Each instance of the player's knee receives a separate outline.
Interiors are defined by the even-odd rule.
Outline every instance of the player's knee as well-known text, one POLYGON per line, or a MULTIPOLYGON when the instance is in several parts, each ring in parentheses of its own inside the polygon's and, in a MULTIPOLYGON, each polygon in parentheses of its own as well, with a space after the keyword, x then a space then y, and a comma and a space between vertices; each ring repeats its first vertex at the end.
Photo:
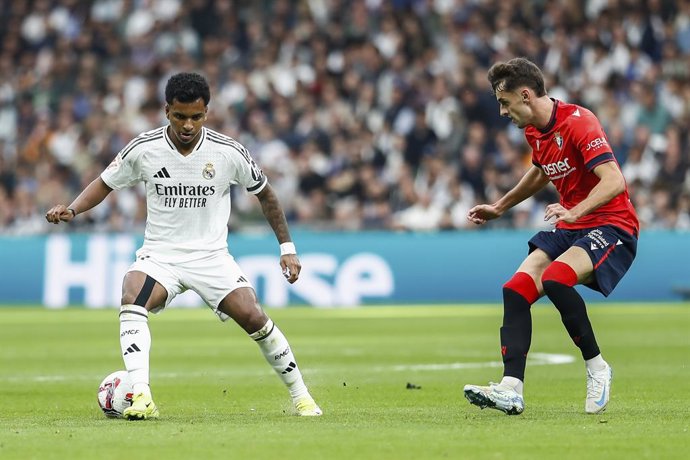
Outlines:
MULTIPOLYGON (((528 274, 524 272, 516 272, 503 286, 504 299, 511 291, 518 294, 527 301, 530 305, 536 301, 539 297, 539 291, 533 278, 528 274)), ((507 305, 510 302, 506 302, 507 305)))
POLYGON ((146 305, 150 303, 148 298, 144 299, 137 295, 133 293, 123 293, 121 300, 121 305, 135 305, 139 306, 148 310, 153 307, 146 305))
POLYGON ((572 287, 576 285, 578 280, 578 277, 576 273, 568 264, 558 261, 553 261, 546 269, 542 275, 541 280, 544 290, 547 294, 557 288, 563 286, 572 287))
POLYGON ((138 278, 128 274, 124 284, 121 300, 121 305, 137 305, 149 309, 156 307, 165 303, 167 296, 167 291, 151 276, 142 274, 138 278))
MULTIPOLYGON (((126 292, 122 294, 121 301, 121 305, 134 305, 137 296, 135 294, 126 292)), ((139 305, 143 307, 145 306, 143 305, 139 305)))
POLYGON ((256 331, 263 327, 268 322, 268 316, 259 308, 251 308, 249 309, 245 309, 238 311, 235 320, 243 329, 249 333, 256 331))
POLYGON ((247 300, 249 301, 231 303, 224 301, 218 309, 230 317, 242 328, 249 333, 251 333, 259 329, 265 325, 268 320, 268 317, 255 300, 247 300))

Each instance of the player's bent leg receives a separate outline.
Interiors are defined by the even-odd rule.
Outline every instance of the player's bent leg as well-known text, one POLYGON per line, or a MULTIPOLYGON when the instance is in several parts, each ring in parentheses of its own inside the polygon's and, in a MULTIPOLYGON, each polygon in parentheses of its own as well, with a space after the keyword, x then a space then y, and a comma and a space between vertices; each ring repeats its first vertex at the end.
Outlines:
POLYGON ((542 277, 545 292, 561 314, 562 321, 575 345, 579 348, 586 365, 586 373, 587 394, 585 402, 585 412, 595 414, 603 412, 607 407, 610 397, 612 374, 611 367, 603 359, 591 324, 589 319, 584 301, 574 288, 576 284, 591 275, 592 265, 586 252, 581 247, 573 247, 548 267, 542 277))
POLYGON ((133 271, 126 275, 123 285, 123 304, 120 309, 120 342, 123 361, 133 388, 133 405, 123 411, 123 417, 132 420, 140 420, 158 417, 159 412, 152 400, 149 382, 149 357, 151 345, 151 336, 148 324, 148 310, 165 302, 167 295, 165 289, 152 278, 143 272, 133 271))
POLYGON ((135 393, 151 393, 148 389, 149 383, 149 356, 151 344, 151 337, 148 322, 148 312, 144 307, 131 304, 121 306, 119 317, 120 321, 120 339, 121 351, 125 367, 128 372, 135 393))
POLYGON ((567 264, 557 260, 552 263, 543 274, 542 279, 545 293, 553 303, 561 315, 562 322, 575 345, 579 348, 585 361, 601 354, 587 312, 585 302, 574 287, 578 281, 578 274, 567 264))
POLYGON ((531 345, 532 326, 531 315, 531 305, 543 294, 540 281, 541 274, 551 261, 548 255, 540 249, 536 249, 529 254, 512 277, 503 285, 503 322, 500 331, 500 337, 501 353, 504 366, 503 378, 500 383, 514 388, 518 394, 522 395, 527 356, 531 345))
POLYGON ((503 296, 504 306, 503 323, 500 331, 501 351, 504 368, 504 376, 513 377, 521 383, 524 379, 527 355, 530 348, 532 331, 531 306, 539 297, 539 292, 533 278, 525 272, 517 272, 503 287, 503 296))
POLYGON ((322 411, 310 394, 306 386, 289 343, 283 333, 263 311, 258 304, 253 288, 239 288, 227 295, 219 307, 221 311, 235 320, 249 335, 256 342, 265 358, 288 389, 297 414, 301 416, 322 416, 322 411))
POLYGON ((520 414, 524 409, 524 400, 522 394, 527 354, 530 348, 532 331, 531 306, 542 294, 540 281, 541 274, 551 261, 548 255, 540 249, 536 249, 524 260, 514 275, 503 285, 503 299, 504 307, 503 322, 500 332, 501 353, 504 366, 504 376, 499 384, 492 383, 488 386, 468 385, 464 386, 464 393, 469 402, 482 408, 494 408, 510 415, 520 414))
POLYGON ((258 345, 267 361, 289 390, 297 415, 304 416, 321 416, 322 412, 309 393, 305 384, 293 353, 287 339, 269 317, 264 327, 249 335, 258 345))
POLYGON ((120 343, 124 363, 133 387, 133 405, 123 410, 123 417, 130 420, 141 420, 158 416, 158 410, 152 402, 149 384, 149 355, 151 343, 151 338, 148 323, 148 311, 143 307, 136 305, 128 304, 121 306, 120 317, 120 343))
POLYGON ((498 384, 491 382, 489 386, 465 385, 464 390, 465 397, 470 403, 479 407, 482 409, 489 408, 495 409, 503 412, 508 415, 518 415, 522 413, 524 409, 524 398, 511 386, 502 384, 498 384))
POLYGON ((121 348, 126 369, 133 384, 134 393, 132 405, 123 411, 123 417, 129 420, 143 420, 159 417, 159 412, 152 398, 149 383, 149 355, 151 339, 147 321, 148 313, 144 307, 129 304, 121 306, 120 318, 121 322, 120 333, 121 348))

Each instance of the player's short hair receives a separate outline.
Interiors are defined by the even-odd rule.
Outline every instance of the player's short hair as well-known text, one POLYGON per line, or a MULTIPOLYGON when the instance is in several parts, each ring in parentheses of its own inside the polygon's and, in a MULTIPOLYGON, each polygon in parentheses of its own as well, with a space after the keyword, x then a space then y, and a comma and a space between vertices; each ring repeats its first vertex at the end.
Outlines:
POLYGON ((168 104, 172 104, 174 100, 184 103, 190 103, 202 98, 205 105, 208 105, 210 98, 210 88, 205 78, 199 74, 195 73, 177 73, 168 79, 165 89, 165 99, 168 104))
POLYGON ((488 72, 488 79, 494 92, 498 90, 503 91, 512 91, 520 87, 525 86, 533 90, 538 97, 546 95, 544 79, 543 74, 537 65, 525 58, 520 57, 512 59, 506 62, 500 62, 493 65, 488 72))

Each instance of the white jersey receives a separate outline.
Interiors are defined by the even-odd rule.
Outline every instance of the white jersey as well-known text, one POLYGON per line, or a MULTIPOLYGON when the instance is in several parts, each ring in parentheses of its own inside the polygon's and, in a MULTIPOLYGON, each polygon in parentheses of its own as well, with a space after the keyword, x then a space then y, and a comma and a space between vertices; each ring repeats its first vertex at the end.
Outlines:
POLYGON ((246 148, 232 138, 203 127, 197 144, 187 156, 180 154, 167 133, 167 125, 141 134, 124 147, 101 175, 102 180, 115 191, 144 181, 147 195, 147 219, 144 244, 136 256, 144 256, 148 253, 155 253, 157 259, 166 262, 192 259, 205 256, 204 252, 227 249, 227 225, 231 209, 230 188, 232 184, 239 184, 252 194, 258 194, 267 184, 267 178, 251 157, 246 148))

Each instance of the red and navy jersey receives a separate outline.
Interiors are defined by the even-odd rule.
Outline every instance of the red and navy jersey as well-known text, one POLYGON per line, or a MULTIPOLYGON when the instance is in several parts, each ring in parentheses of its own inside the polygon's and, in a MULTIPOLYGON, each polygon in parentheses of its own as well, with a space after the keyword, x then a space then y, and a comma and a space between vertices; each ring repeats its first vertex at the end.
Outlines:
MULTIPOLYGON (((567 209, 571 209, 586 198, 600 180, 593 171, 596 166, 609 161, 617 162, 601 125, 594 114, 583 107, 556 100, 549 124, 542 130, 530 125, 525 128, 525 137, 532 149, 532 162, 543 170, 559 192, 561 205, 567 209)), ((639 223, 626 186, 625 190, 610 201, 572 223, 559 222, 556 228, 575 229, 613 225, 633 235, 637 235, 639 231, 639 223)))

